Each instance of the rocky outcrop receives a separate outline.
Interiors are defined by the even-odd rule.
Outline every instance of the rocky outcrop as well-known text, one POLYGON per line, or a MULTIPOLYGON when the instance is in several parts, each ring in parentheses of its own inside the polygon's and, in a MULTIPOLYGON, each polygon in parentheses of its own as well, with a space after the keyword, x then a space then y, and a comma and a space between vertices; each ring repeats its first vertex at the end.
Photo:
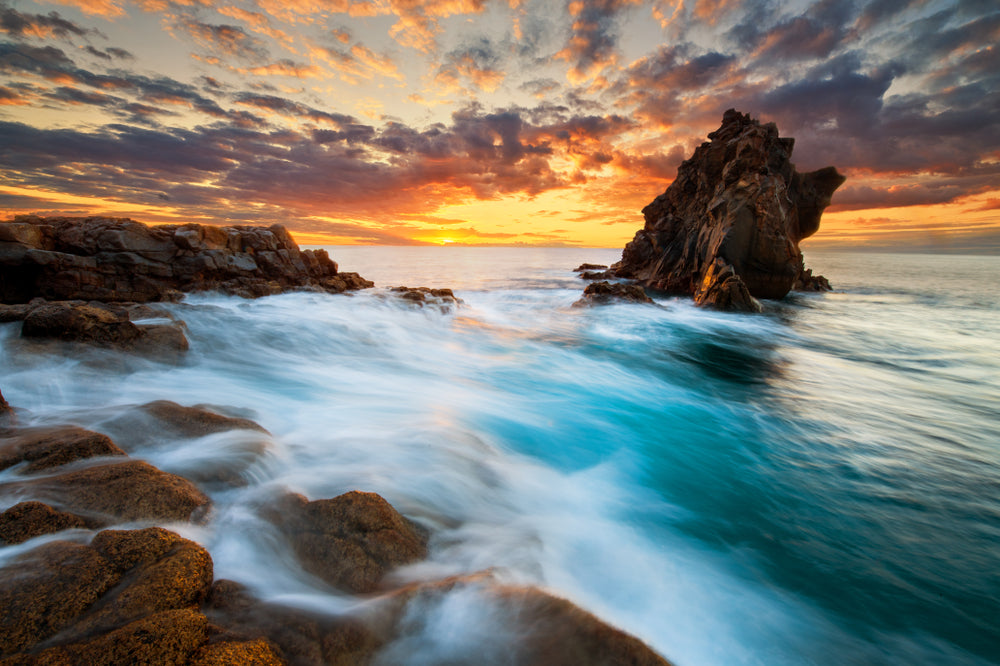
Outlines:
POLYGON ((634 279, 644 286, 670 293, 693 295, 697 304, 735 310, 758 310, 754 299, 778 299, 784 297, 804 272, 799 242, 818 231, 821 214, 845 178, 832 167, 801 174, 790 161, 794 140, 780 137, 774 123, 763 124, 732 109, 724 114, 722 125, 680 167, 674 183, 643 210, 645 225, 625 247, 621 261, 612 266, 617 276, 634 279))
POLYGON ((282 225, 214 227, 195 224, 148 226, 129 219, 93 217, 78 218, 22 216, 0 224, 0 303, 25 303, 38 296, 50 300, 121 301, 142 302, 172 300, 181 292, 215 290, 247 297, 257 297, 304 287, 335 293, 371 287, 372 283, 353 273, 342 273, 324 250, 301 250, 282 225))
POLYGON ((380 582, 393 568, 421 560, 427 556, 427 536, 422 529, 398 513, 385 499, 374 493, 352 491, 331 499, 310 501, 298 494, 288 494, 267 508, 265 516, 280 528, 289 540, 304 569, 340 589, 355 593, 366 593, 376 590, 380 582))
POLYGON ((452 308, 462 304, 462 300, 455 296, 452 289, 442 288, 396 286, 389 288, 388 293, 397 298, 418 307, 432 306, 443 312, 450 312, 452 308))
POLYGON ((574 307, 606 304, 616 302, 647 303, 653 303, 652 299, 647 295, 642 287, 636 284, 602 281, 590 284, 585 289, 582 298, 574 303, 574 307))
POLYGON ((17 544, 40 535, 56 533, 64 530, 77 528, 82 529, 98 527, 99 523, 65 511, 61 511, 41 502, 27 501, 19 503, 0 514, 0 543, 17 544))

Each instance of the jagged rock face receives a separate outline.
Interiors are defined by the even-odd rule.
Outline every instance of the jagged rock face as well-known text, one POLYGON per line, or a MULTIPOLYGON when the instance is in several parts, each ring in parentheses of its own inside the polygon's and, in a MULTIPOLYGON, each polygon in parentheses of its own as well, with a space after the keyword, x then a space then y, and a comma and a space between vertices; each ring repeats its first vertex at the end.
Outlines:
POLYGON ((728 308, 756 310, 755 306, 742 307, 742 289, 734 280, 740 281, 752 298, 780 299, 787 294, 803 270, 799 242, 817 231, 822 211, 829 205, 833 192, 846 180, 832 166, 809 173, 798 173, 790 160, 794 139, 780 137, 774 123, 764 124, 734 110, 726 111, 721 127, 680 166, 677 177, 667 190, 642 210, 647 224, 624 249, 622 259, 614 268, 617 275, 638 280, 645 286, 669 292, 694 295, 699 304, 728 308), (704 282, 709 272, 729 282, 723 289, 704 282), (725 302, 733 299, 734 307, 725 302))
POLYGON ((0 303, 24 303, 38 296, 48 300, 147 301, 169 300, 179 292, 217 290, 251 298, 306 287, 333 292, 370 287, 371 283, 352 273, 341 273, 324 250, 300 250, 283 226, 260 227, 250 226, 216 227, 191 224, 150 227, 126 218, 45 218, 26 216, 0 224, 0 303))

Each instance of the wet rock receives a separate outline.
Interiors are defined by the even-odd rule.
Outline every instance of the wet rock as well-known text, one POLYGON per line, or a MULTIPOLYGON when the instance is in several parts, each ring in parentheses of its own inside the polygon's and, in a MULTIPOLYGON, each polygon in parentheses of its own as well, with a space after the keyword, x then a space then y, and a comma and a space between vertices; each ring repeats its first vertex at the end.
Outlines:
POLYGON ((591 281, 612 279, 616 277, 614 271, 610 270, 605 270, 603 271, 586 271, 579 274, 580 279, 591 281))
POLYGON ((702 306, 726 311, 745 312, 762 312, 762 305, 750 293, 744 282, 737 276, 733 267, 718 258, 705 272, 699 285, 694 295, 695 302, 702 306))
POLYGON ((188 480, 160 470, 145 462, 130 460, 125 462, 94 466, 28 481, 11 484, 17 491, 85 516, 112 521, 185 521, 201 519, 210 506, 210 499, 188 480))
POLYGON ((190 347, 184 331, 184 322, 175 321, 167 323, 134 323, 129 317, 134 308, 97 302, 67 301, 48 302, 41 299, 36 299, 9 314, 23 314, 22 337, 94 344, 121 349, 164 360, 178 360, 190 347))
POLYGON ((191 659, 190 666, 230 666, 238 664, 252 666, 283 666, 287 663, 279 654, 279 650, 268 640, 259 637, 259 639, 242 641, 235 640, 213 643, 202 647, 191 659))
POLYGON ((641 286, 629 283, 612 283, 604 281, 593 283, 587 286, 584 291, 583 298, 574 303, 575 307, 605 304, 616 302, 653 303, 652 299, 647 295, 641 286))
POLYGON ((265 516, 285 533, 305 570, 338 588, 352 593, 366 593, 376 590, 380 582, 393 568, 421 560, 427 556, 427 536, 422 529, 398 513, 386 500, 374 493, 352 491, 331 499, 310 501, 298 494, 287 494, 265 511, 265 516))
POLYGON ((183 406, 173 401, 161 400, 141 405, 138 410, 156 422, 155 427, 161 431, 168 431, 172 436, 193 438, 231 430, 249 430, 269 434, 267 430, 252 420, 227 416, 217 413, 203 406, 183 406))
POLYGON ((214 227, 194 224, 149 226, 128 219, 97 217, 83 218, 20 216, 11 222, 0 223, 0 303, 25 303, 38 296, 49 300, 122 301, 142 302, 172 300, 178 292, 215 290, 251 298, 301 288, 317 289, 336 293, 373 286, 356 274, 342 273, 324 250, 301 250, 282 225, 214 227))
POLYGON ((16 415, 13 409, 4 398, 1 391, 0 393, 0 426, 12 425, 16 423, 16 415))
POLYGON ((824 276, 813 274, 811 269, 803 269, 792 288, 796 291, 811 292, 824 292, 833 290, 830 283, 824 276))
POLYGON ((278 663, 301 664, 331 664, 340 665, 367 664, 383 642, 358 619, 326 615, 261 601, 255 598, 241 585, 232 581, 221 580, 215 582, 203 607, 206 614, 221 633, 209 641, 207 651, 214 647, 213 640, 234 649, 269 646, 272 653, 283 660, 278 663))
POLYGON ((212 578, 212 560, 202 547, 160 528, 100 532, 89 546, 63 541, 48 543, 25 554, 0 571, 0 606, 6 610, 0 616, 0 655, 4 664, 184 664, 206 642, 208 620, 194 608, 206 597, 212 578))
POLYGON ((466 605, 480 617, 496 623, 495 632, 508 637, 497 641, 483 640, 449 655, 449 663, 492 663, 501 661, 526 665, 549 666, 575 666, 629 664, 639 666, 668 666, 669 662, 638 639, 608 624, 569 601, 532 587, 504 585, 498 582, 487 572, 409 586, 388 596, 368 619, 376 634, 386 634, 386 644, 379 656, 388 663, 418 662, 429 656, 420 652, 425 644, 420 637, 440 621, 440 616, 466 605))
POLYGON ((23 469, 22 473, 33 473, 72 462, 95 457, 114 456, 124 456, 125 452, 115 445, 113 441, 105 435, 74 426, 22 428, 10 431, 4 436, 0 436, 0 470, 22 463, 27 463, 23 469))
POLYGON ((389 288, 390 293, 401 299, 419 306, 431 305, 436 306, 443 311, 450 311, 451 307, 462 303, 461 299, 457 298, 451 289, 444 288, 438 289, 423 287, 413 287, 399 286, 389 288))
POLYGON ((126 313, 116 311, 100 303, 60 302, 43 304, 30 309, 23 321, 22 337, 56 339, 60 340, 97 343, 126 348, 131 347, 142 335, 140 329, 130 321, 126 313))
POLYGON ((67 512, 57 510, 43 503, 35 501, 28 501, 19 503, 0 514, 0 543, 11 544, 21 543, 37 536, 54 533, 73 528, 84 529, 101 526, 96 522, 67 512))
POLYGON ((778 299, 787 295, 804 269, 799 243, 817 231, 822 212, 830 203, 833 192, 846 180, 832 166, 809 173, 798 173, 790 160, 794 139, 780 137, 774 123, 764 124, 732 109, 724 114, 722 125, 680 167, 674 183, 643 210, 645 225, 624 249, 621 261, 611 267, 619 277, 631 278, 648 287, 671 293, 693 295, 697 304, 748 309, 738 281, 752 298, 778 299), (729 282, 716 286, 711 281, 729 282))
POLYGON ((574 269, 573 268, 574 272, 580 272, 609 269, 607 265, 605 265, 588 263, 584 263, 574 269))

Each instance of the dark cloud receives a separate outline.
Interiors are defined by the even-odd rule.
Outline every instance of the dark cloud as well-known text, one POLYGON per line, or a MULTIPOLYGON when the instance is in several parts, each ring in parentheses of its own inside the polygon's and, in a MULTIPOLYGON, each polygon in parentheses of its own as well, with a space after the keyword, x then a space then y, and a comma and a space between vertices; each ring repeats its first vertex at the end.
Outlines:
POLYGON ((233 99, 238 103, 277 113, 285 116, 302 118, 316 122, 323 122, 338 126, 353 124, 355 121, 353 117, 341 114, 325 112, 288 99, 272 95, 263 95, 248 93, 239 93, 233 99))
POLYGON ((447 88, 471 87, 475 90, 494 91, 504 79, 502 58, 490 40, 483 37, 445 54, 435 76, 436 83, 447 88))
POLYGON ((617 60, 618 52, 618 43, 621 14, 635 3, 628 0, 575 0, 568 3, 572 21, 572 27, 565 46, 559 55, 571 65, 571 77, 580 80, 596 74, 617 60))
POLYGON ((23 13, 9 7, 4 3, 0 3, 0 32, 6 33, 16 38, 35 37, 44 38, 48 36, 67 39, 73 36, 84 37, 92 34, 101 35, 97 30, 83 28, 75 23, 64 18, 56 12, 51 12, 46 15, 23 13))
POLYGON ((186 32, 198 43, 215 53, 249 62, 262 62, 268 58, 268 51, 262 42, 245 31, 242 27, 228 24, 210 24, 188 17, 183 17, 177 21, 175 27, 186 32))
POLYGON ((84 50, 94 56, 106 61, 111 61, 116 59, 129 60, 134 59, 134 55, 130 52, 124 49, 113 47, 105 49, 99 49, 87 44, 84 50))

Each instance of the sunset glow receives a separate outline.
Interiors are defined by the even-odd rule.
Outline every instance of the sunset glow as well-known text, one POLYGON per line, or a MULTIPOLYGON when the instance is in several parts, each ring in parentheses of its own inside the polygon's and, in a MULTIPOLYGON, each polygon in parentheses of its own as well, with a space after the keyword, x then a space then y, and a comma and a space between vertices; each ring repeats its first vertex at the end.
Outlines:
POLYGON ((735 0, 526 0, 339 1, 67 0, 44 2, 0 1, 0 214, 127 215, 145 222, 285 223, 300 242, 339 244, 459 244, 623 246, 643 223, 640 209, 668 186, 680 164, 733 107, 777 124, 782 134, 797 139, 793 159, 801 171, 833 164, 848 176, 809 246, 1000 251, 1000 9, 975 2, 801 2, 765 4, 735 0))

